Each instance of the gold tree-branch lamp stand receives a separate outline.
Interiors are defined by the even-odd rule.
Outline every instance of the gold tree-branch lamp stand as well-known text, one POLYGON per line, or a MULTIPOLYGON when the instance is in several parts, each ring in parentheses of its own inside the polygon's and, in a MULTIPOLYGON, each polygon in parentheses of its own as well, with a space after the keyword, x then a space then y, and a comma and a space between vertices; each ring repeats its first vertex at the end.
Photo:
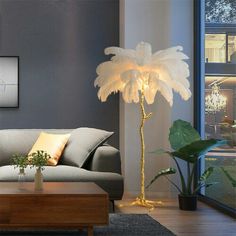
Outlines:
MULTIPOLYGON (((140 196, 137 197, 134 201, 127 205, 132 206, 141 206, 149 208, 149 210, 153 210, 155 207, 156 206, 162 204, 162 202, 160 201, 155 201, 147 200, 145 196, 145 150, 144 131, 144 127, 145 121, 152 117, 152 113, 146 114, 144 104, 144 89, 142 85, 142 88, 139 102, 140 103, 141 117, 141 121, 139 131, 140 135, 141 147, 140 168, 140 172, 141 176, 140 177, 141 183, 140 196)), ((126 205, 122 204, 120 206, 122 207, 126 205)))

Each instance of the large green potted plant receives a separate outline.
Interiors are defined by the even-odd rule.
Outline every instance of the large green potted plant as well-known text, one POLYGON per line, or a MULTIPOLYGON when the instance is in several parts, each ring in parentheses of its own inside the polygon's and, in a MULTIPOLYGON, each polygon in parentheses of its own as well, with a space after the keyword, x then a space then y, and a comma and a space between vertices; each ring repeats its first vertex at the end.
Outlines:
POLYGON ((46 152, 42 150, 37 150, 36 152, 32 153, 29 157, 30 162, 31 166, 36 168, 35 179, 34 178, 35 186, 35 190, 37 190, 38 191, 43 189, 43 176, 42 171, 44 170, 44 166, 47 165, 48 160, 50 157, 50 155, 46 152))
POLYGON ((181 210, 196 210, 197 206, 197 192, 203 187, 208 187, 216 183, 215 182, 207 183, 206 180, 210 177, 214 170, 214 168, 212 167, 207 168, 203 174, 200 177, 196 183, 194 183, 194 178, 196 175, 197 168, 196 167, 198 160, 202 157, 209 151, 213 148, 219 146, 227 144, 225 140, 217 140, 213 139, 207 140, 202 140, 198 132, 192 127, 190 123, 182 120, 176 120, 170 129, 169 136, 169 140, 171 147, 174 151, 170 151, 158 150, 153 153, 160 154, 167 153, 174 161, 176 165, 177 170, 173 167, 161 170, 155 176, 145 188, 149 188, 159 177, 163 176, 175 186, 179 193, 179 206, 181 210), (174 174, 178 171, 181 181, 181 185, 180 187, 167 176, 174 174), (183 168, 185 168, 181 165, 180 160, 184 161, 186 168, 187 172, 185 175, 183 168))

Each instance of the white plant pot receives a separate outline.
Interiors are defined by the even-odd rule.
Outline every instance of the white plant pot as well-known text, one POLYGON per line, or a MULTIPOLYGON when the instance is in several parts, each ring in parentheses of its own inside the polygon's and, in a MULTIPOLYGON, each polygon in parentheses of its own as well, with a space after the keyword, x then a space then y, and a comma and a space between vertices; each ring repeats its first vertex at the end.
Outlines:
POLYGON ((40 168, 36 170, 34 182, 35 184, 35 190, 38 191, 43 190, 43 175, 40 168))

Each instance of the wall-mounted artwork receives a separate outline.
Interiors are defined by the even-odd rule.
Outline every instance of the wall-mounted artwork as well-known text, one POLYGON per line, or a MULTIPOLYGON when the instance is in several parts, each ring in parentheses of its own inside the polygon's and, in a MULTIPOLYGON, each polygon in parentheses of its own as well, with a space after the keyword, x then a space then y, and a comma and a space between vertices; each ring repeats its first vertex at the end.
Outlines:
POLYGON ((0 56, 0 108, 8 107, 9 108, 19 107, 19 57, 17 56, 0 56))

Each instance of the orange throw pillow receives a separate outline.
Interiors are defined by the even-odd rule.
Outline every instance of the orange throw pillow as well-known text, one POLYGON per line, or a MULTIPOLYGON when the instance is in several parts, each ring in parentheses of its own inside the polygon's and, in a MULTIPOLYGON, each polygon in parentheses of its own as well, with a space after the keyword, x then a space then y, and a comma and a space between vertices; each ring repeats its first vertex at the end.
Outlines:
POLYGON ((41 132, 37 140, 30 151, 28 155, 29 155, 39 150, 42 150, 48 153, 51 157, 48 161, 48 165, 54 166, 57 165, 58 162, 64 149, 67 142, 70 136, 70 134, 51 134, 43 132, 41 132))

